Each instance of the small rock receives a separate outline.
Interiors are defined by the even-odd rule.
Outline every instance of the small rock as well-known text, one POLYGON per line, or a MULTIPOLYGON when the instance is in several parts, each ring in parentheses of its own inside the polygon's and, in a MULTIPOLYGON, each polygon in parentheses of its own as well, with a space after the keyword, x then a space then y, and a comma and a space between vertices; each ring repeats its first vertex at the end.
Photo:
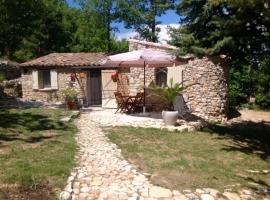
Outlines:
POLYGON ((184 195, 189 199, 196 200, 200 198, 195 194, 191 193, 190 193, 184 195))
POLYGON ((195 192, 199 194, 201 194, 205 193, 205 191, 201 189, 196 189, 195 192))
POLYGON ((60 198, 63 200, 70 200, 71 198, 71 196, 69 192, 65 191, 64 191, 60 193, 60 198))
POLYGON ((263 175, 264 174, 266 174, 270 173, 270 171, 268 170, 262 170, 263 175))
POLYGON ((83 193, 88 193, 90 190, 90 188, 88 187, 83 187, 79 190, 83 193))
POLYGON ((203 188, 206 192, 210 194, 211 196, 216 197, 219 192, 218 190, 210 188, 203 188))
POLYGON ((240 194, 248 195, 252 195, 252 191, 246 189, 242 189, 240 192, 240 194))
POLYGON ((249 195, 241 194, 240 197, 242 200, 250 200, 255 199, 253 197, 249 195))
POLYGON ((223 195, 224 196, 229 200, 241 200, 238 194, 230 192, 224 192, 223 195))
POLYGON ((200 196, 201 200, 215 200, 215 198, 209 194, 203 194, 200 196))
POLYGON ((78 197, 78 200, 86 200, 88 196, 88 194, 86 193, 80 193, 78 197))
POLYGON ((80 179, 80 183, 83 184, 90 184, 92 180, 91 178, 87 177, 80 179))
POLYGON ((172 197, 172 193, 169 189, 161 188, 163 187, 154 186, 152 188, 151 186, 149 193, 150 197, 157 198, 168 198, 172 197))
POLYGON ((260 171, 258 170, 246 170, 247 172, 252 173, 260 173, 260 171))
POLYGON ((68 122, 72 119, 69 117, 65 117, 59 120, 62 122, 68 122))

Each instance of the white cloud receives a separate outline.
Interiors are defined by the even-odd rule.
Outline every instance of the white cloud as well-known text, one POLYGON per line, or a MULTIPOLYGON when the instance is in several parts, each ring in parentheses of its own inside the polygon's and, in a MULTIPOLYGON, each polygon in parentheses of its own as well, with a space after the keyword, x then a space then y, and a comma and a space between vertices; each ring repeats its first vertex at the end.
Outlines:
MULTIPOLYGON (((160 31, 158 35, 159 39, 159 42, 165 44, 166 44, 169 39, 170 41, 170 37, 168 31, 170 27, 173 28, 178 28, 179 26, 179 24, 162 24, 157 26, 160 28, 160 31)), ((118 40, 134 38, 135 37, 139 35, 134 31, 129 31, 131 32, 121 33, 117 33, 116 35, 116 39, 118 40)))
POLYGON ((116 34, 116 38, 117 40, 128 39, 136 37, 138 35, 135 31, 131 31, 131 32, 122 33, 118 33, 116 34))
POLYGON ((157 27, 160 28, 160 31, 158 35, 159 39, 159 42, 165 44, 170 40, 169 29, 170 28, 178 28, 179 26, 179 24, 162 24, 157 26, 157 27))

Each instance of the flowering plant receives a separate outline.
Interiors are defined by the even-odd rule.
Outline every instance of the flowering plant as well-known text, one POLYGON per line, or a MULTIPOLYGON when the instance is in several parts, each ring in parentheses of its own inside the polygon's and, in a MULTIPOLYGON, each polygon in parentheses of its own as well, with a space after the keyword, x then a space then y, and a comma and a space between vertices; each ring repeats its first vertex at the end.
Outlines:
POLYGON ((112 78, 113 82, 117 82, 118 80, 118 72, 113 73, 111 76, 111 80, 112 78))

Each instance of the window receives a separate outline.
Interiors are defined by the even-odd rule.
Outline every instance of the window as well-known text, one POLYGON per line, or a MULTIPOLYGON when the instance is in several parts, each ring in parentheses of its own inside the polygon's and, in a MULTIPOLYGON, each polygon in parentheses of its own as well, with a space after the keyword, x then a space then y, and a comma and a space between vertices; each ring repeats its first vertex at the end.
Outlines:
POLYGON ((156 84, 159 86, 166 86, 167 84, 167 68, 158 68, 160 69, 156 69, 155 76, 156 74, 156 84))
POLYGON ((53 69, 51 70, 33 70, 32 75, 33 73, 33 89, 38 90, 53 90, 58 89, 57 71, 53 69))
POLYGON ((42 83, 41 88, 51 88, 51 79, 50 70, 44 70, 39 72, 40 76, 42 76, 42 83))

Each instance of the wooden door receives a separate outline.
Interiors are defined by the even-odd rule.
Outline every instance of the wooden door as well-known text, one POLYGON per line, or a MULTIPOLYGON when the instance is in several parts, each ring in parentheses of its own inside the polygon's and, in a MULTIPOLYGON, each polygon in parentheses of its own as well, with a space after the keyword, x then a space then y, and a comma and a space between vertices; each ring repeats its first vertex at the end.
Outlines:
POLYGON ((105 108, 117 108, 116 100, 115 98, 115 94, 114 94, 117 90, 117 82, 113 82, 111 78, 111 75, 117 71, 115 70, 102 70, 102 107, 105 108))
POLYGON ((87 85, 87 94, 88 104, 91 105, 101 105, 102 103, 102 99, 101 82, 101 69, 92 69, 88 72, 87 85))

